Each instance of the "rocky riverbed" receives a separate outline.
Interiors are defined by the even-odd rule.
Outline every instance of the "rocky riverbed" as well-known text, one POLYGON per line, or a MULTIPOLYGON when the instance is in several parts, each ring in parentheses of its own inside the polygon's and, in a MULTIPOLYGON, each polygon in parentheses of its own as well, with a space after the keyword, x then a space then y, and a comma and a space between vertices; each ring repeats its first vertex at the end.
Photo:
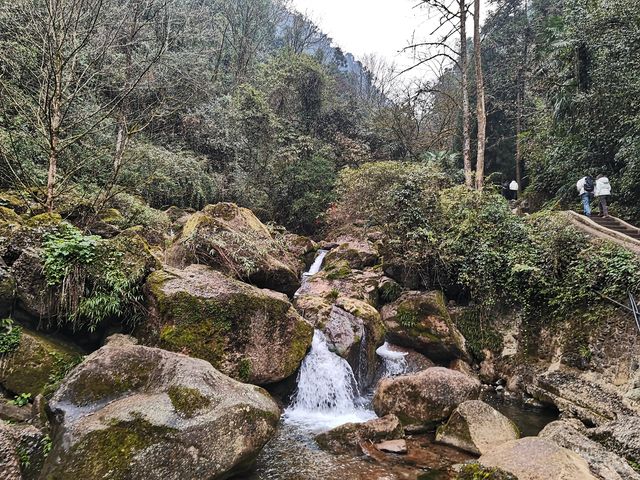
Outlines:
POLYGON ((196 212, 168 210, 171 234, 139 228, 122 230, 106 215, 84 229, 100 235, 86 236, 57 215, 22 216, 4 207, 0 230, 0 308, 6 316, 0 330, 0 467, 6 480, 125 479, 425 479, 517 478, 522 479, 639 479, 640 447, 638 389, 640 382, 638 342, 623 318, 611 317, 608 335, 593 331, 593 360, 580 363, 564 352, 572 333, 561 329, 540 331, 538 356, 527 356, 517 312, 506 311, 503 323, 492 334, 500 338, 500 348, 478 351, 470 336, 468 306, 448 302, 443 291, 421 290, 398 265, 387 264, 378 249, 376 234, 339 233, 320 242, 268 228, 250 211, 231 204, 217 204, 196 212), (130 318, 108 315, 93 324, 90 316, 69 317, 69 307, 81 305, 89 291, 94 302, 106 301, 103 273, 116 262, 122 268, 132 290, 130 318), (91 254, 62 285, 51 280, 52 249, 72 245, 91 254))

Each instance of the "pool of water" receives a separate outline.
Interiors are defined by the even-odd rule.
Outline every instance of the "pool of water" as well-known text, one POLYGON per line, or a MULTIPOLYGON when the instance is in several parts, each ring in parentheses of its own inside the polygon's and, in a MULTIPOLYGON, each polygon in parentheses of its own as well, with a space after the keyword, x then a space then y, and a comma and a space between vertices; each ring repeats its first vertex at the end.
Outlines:
POLYGON ((486 393, 481 399, 500 412, 515 423, 518 427, 522 437, 538 435, 541 430, 548 424, 558 419, 558 411, 551 408, 543 408, 524 404, 518 400, 493 393, 486 393))

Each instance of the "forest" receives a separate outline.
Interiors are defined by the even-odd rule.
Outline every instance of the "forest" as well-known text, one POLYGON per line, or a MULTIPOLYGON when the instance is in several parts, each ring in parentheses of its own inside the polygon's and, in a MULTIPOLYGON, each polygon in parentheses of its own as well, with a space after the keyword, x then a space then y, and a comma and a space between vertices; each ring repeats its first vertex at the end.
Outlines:
POLYGON ((406 0, 410 14, 425 21, 398 46, 398 62, 378 52, 354 56, 291 0, 0 0, 0 477, 10 480, 217 480, 383 479, 388 480, 640 480, 640 312, 635 298, 640 290, 640 149, 640 3, 636 0, 406 0), (610 182, 609 213, 581 214, 593 197, 584 182, 603 176, 610 182))

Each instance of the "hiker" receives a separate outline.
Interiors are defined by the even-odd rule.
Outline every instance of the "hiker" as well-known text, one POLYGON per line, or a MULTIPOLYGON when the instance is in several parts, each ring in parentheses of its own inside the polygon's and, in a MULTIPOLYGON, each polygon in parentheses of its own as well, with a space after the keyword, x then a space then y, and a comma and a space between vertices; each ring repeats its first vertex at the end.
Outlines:
POLYGON ((582 201, 584 216, 591 217, 591 199, 594 193, 595 189, 595 180, 590 176, 585 176, 578 181, 576 185, 579 195, 582 201))
POLYGON ((516 180, 512 180, 512 181, 509 185, 510 195, 510 199, 513 200, 517 200, 518 196, 518 192, 519 186, 516 180))
POLYGON ((502 183, 501 188, 501 194, 505 199, 510 200, 510 195, 509 184, 508 180, 506 180, 502 183))
POLYGON ((611 194, 611 186, 609 180, 606 176, 601 174, 597 176, 596 181, 595 191, 595 195, 599 201, 599 215, 603 217, 608 217, 608 200, 611 194))

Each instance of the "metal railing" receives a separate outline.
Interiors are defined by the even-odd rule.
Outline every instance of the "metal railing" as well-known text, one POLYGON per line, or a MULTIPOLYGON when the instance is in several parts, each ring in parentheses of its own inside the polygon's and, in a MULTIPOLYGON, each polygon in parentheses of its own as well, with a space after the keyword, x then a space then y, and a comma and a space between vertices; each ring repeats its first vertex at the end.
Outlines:
POLYGON ((632 312, 638 329, 640 332, 640 311, 637 303, 635 299, 633 294, 629 291, 629 301, 631 309, 632 312))

